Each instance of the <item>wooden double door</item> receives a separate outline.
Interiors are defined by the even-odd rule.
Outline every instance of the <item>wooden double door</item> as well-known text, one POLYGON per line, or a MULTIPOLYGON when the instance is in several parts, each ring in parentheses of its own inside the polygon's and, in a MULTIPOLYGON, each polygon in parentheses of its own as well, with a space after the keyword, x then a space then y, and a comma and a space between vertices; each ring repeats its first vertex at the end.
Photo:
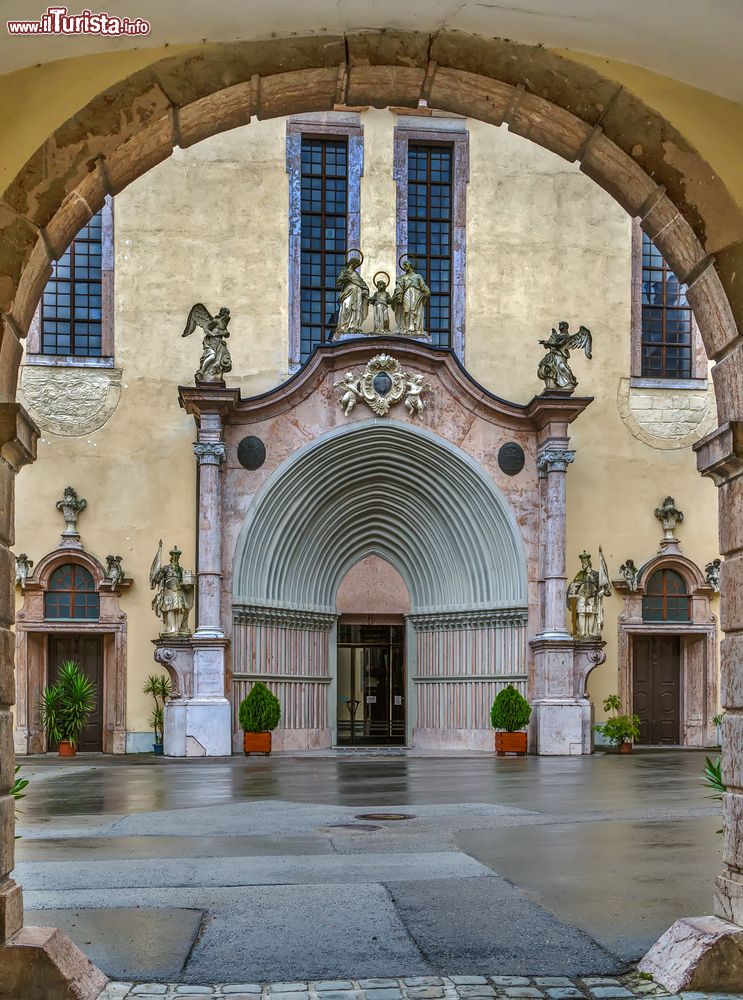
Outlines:
MULTIPOLYGON (((59 667, 67 660, 74 660, 95 686, 95 707, 88 724, 82 732, 77 748, 81 751, 94 752, 103 750, 103 710, 104 688, 103 651, 103 637, 71 634, 49 635, 48 660, 48 684, 54 684, 59 667)), ((56 750, 56 744, 50 744, 48 750, 56 750)))
POLYGON ((681 705, 680 636, 644 635, 634 637, 633 674, 633 710, 640 718, 640 744, 679 744, 681 705))

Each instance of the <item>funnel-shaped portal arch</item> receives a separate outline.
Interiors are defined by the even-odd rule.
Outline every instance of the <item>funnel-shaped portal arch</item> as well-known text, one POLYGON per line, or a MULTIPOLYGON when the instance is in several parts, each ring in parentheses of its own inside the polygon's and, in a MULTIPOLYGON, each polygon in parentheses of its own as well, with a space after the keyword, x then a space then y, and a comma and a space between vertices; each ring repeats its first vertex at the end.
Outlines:
POLYGON ((511 508, 490 477, 468 455, 426 430, 391 421, 373 421, 329 433, 295 454, 275 472, 255 499, 238 538, 234 566, 234 604, 334 613, 338 585, 351 567, 366 556, 375 555, 395 566, 408 587, 413 614, 527 607, 526 555, 511 508))

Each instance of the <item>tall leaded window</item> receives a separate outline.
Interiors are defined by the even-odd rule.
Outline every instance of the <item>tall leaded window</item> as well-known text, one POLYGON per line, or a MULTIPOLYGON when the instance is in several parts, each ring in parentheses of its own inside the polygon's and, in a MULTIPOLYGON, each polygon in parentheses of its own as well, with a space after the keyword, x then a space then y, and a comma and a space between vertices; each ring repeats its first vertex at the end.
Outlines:
POLYGON ((641 377, 676 379, 689 379, 693 377, 693 344, 692 313, 686 298, 686 285, 682 284, 670 269, 661 254, 647 234, 642 233, 642 272, 641 377))
POLYGON ((690 622, 690 599, 685 579, 677 572, 670 569, 659 569, 650 576, 642 600, 642 614, 644 622, 690 622))
POLYGON ((331 339, 337 320, 337 301, 336 278, 344 263, 347 245, 348 201, 348 141, 346 137, 303 135, 301 141, 301 304, 300 361, 306 361, 315 347, 331 339))
POLYGON ((54 570, 51 576, 48 589, 45 594, 45 619, 65 619, 98 620, 100 615, 100 598, 92 575, 85 567, 75 564, 66 564, 54 570))
POLYGON ((44 290, 40 316, 40 354, 77 357, 98 357, 102 356, 102 212, 98 212, 82 230, 60 259, 53 264, 52 275, 44 290))
POLYGON ((449 145, 410 142, 408 146, 408 253, 415 258, 416 270, 421 274, 431 290, 431 295, 427 305, 425 325, 434 345, 449 346, 451 342, 452 316, 452 221, 453 195, 453 147, 449 145))

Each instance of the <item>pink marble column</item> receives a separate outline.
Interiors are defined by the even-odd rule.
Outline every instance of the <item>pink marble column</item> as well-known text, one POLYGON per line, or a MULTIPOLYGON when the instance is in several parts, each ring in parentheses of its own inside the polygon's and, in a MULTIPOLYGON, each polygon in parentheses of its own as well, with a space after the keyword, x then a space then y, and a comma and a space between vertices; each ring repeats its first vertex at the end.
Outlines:
POLYGON ((566 571, 566 473, 568 465, 574 461, 574 451, 566 448, 547 447, 538 454, 538 470, 546 480, 543 496, 542 527, 541 552, 543 571, 544 601, 544 617, 541 630, 543 636, 554 635, 564 637, 567 633, 565 622, 567 578, 566 571))
POLYGON ((222 488, 221 467, 225 457, 225 446, 222 440, 221 416, 217 413, 204 413, 194 449, 199 465, 198 487, 199 491, 198 536, 198 588, 197 605, 198 611, 196 637, 224 637, 220 619, 220 597, 222 573, 222 551, 221 510, 222 488))

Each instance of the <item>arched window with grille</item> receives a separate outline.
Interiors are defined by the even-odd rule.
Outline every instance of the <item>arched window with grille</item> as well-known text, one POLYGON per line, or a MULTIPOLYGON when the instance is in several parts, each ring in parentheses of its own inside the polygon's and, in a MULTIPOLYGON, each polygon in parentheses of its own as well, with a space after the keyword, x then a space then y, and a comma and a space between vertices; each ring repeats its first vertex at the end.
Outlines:
POLYGON ((45 618, 49 620, 98 620, 100 616, 100 598, 92 575, 85 567, 75 564, 66 564, 59 567, 52 573, 45 597, 45 618))
POLYGON ((642 601, 642 614, 644 622, 690 622, 690 598, 685 579, 673 569, 658 569, 649 578, 642 601))

